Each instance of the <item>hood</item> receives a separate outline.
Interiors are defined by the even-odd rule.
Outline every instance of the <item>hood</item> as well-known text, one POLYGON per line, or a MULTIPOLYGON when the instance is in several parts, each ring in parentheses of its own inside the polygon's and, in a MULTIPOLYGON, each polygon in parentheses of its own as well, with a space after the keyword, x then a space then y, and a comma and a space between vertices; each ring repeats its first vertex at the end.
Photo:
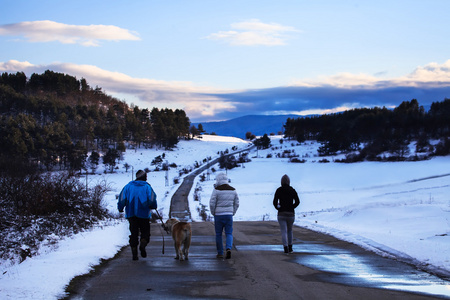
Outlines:
POLYGON ((289 179, 288 175, 283 175, 281 179, 281 185, 288 185, 289 187, 290 183, 290 177, 289 179))
POLYGON ((219 186, 224 184, 228 184, 228 178, 226 174, 225 173, 221 173, 216 176, 216 186, 219 186))

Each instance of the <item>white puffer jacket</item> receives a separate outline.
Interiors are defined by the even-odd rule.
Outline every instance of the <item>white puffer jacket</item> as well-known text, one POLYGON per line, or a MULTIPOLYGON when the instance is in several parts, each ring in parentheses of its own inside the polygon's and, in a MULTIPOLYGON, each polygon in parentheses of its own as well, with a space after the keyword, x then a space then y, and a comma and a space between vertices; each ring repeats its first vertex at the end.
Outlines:
POLYGON ((210 201, 210 210, 212 215, 232 215, 234 216, 239 206, 239 198, 237 193, 235 189, 228 184, 228 179, 225 173, 221 173, 217 175, 215 188, 212 193, 210 201))

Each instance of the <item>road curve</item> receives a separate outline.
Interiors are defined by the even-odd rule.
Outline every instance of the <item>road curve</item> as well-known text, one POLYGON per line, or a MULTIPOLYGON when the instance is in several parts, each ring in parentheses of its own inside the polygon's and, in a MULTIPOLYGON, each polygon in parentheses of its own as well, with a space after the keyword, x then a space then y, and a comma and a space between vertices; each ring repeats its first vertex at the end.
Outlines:
MULTIPOLYGON (((195 170, 185 177, 177 191, 172 195, 169 216, 171 218, 176 218, 182 221, 190 221, 191 219, 188 197, 191 189, 193 185, 195 177, 214 165, 217 164, 220 158, 217 158, 210 161, 206 164, 202 166, 195 170)), ((238 154, 244 152, 250 151, 255 148, 255 144, 245 149, 236 151, 224 156, 229 156, 238 154)))

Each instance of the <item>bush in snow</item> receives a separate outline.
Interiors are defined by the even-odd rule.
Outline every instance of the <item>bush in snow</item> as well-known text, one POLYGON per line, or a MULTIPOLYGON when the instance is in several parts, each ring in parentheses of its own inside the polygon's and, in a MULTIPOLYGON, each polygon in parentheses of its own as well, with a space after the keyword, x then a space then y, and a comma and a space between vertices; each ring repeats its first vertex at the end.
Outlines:
POLYGON ((56 242, 60 237, 77 233, 93 226, 101 220, 112 218, 102 204, 103 197, 110 189, 106 182, 102 182, 88 189, 78 178, 69 176, 66 172, 53 174, 49 173, 41 174, 31 165, 18 162, 6 161, 0 161, 0 188, 2 192, 0 203, 0 232, 0 247, 1 259, 5 260, 20 261, 37 253, 41 245, 56 242))

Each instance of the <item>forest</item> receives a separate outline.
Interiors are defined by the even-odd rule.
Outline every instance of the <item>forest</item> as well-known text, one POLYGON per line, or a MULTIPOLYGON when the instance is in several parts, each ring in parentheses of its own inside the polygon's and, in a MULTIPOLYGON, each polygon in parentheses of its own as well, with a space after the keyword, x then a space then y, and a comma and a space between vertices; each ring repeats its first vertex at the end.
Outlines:
POLYGON ((409 146, 412 141, 416 142, 416 152, 425 154, 421 157, 416 156, 412 159, 425 159, 432 155, 450 155, 450 99, 446 99, 441 102, 433 102, 428 112, 414 98, 410 101, 405 101, 393 109, 382 107, 353 109, 339 113, 306 117, 293 119, 289 118, 284 126, 286 137, 302 142, 306 140, 316 140, 323 143, 319 150, 319 155, 324 156, 334 155, 338 153, 347 153, 346 159, 342 162, 351 162, 367 160, 374 161, 387 160, 398 161, 405 160, 409 153, 409 146), (387 152, 391 155, 382 155, 387 152))
POLYGON ((91 88, 84 78, 79 80, 72 76, 47 70, 42 74, 33 73, 29 79, 22 71, 14 74, 3 73, 0 78, 0 160, 23 160, 35 163, 47 170, 60 169, 74 171, 86 168, 85 161, 89 152, 95 155, 89 161, 96 164, 101 152, 107 164, 113 164, 125 149, 125 140, 128 147, 154 146, 172 148, 177 144, 179 138, 189 138, 190 121, 185 112, 179 109, 141 109, 137 106, 127 104, 104 93, 100 87, 91 88))

